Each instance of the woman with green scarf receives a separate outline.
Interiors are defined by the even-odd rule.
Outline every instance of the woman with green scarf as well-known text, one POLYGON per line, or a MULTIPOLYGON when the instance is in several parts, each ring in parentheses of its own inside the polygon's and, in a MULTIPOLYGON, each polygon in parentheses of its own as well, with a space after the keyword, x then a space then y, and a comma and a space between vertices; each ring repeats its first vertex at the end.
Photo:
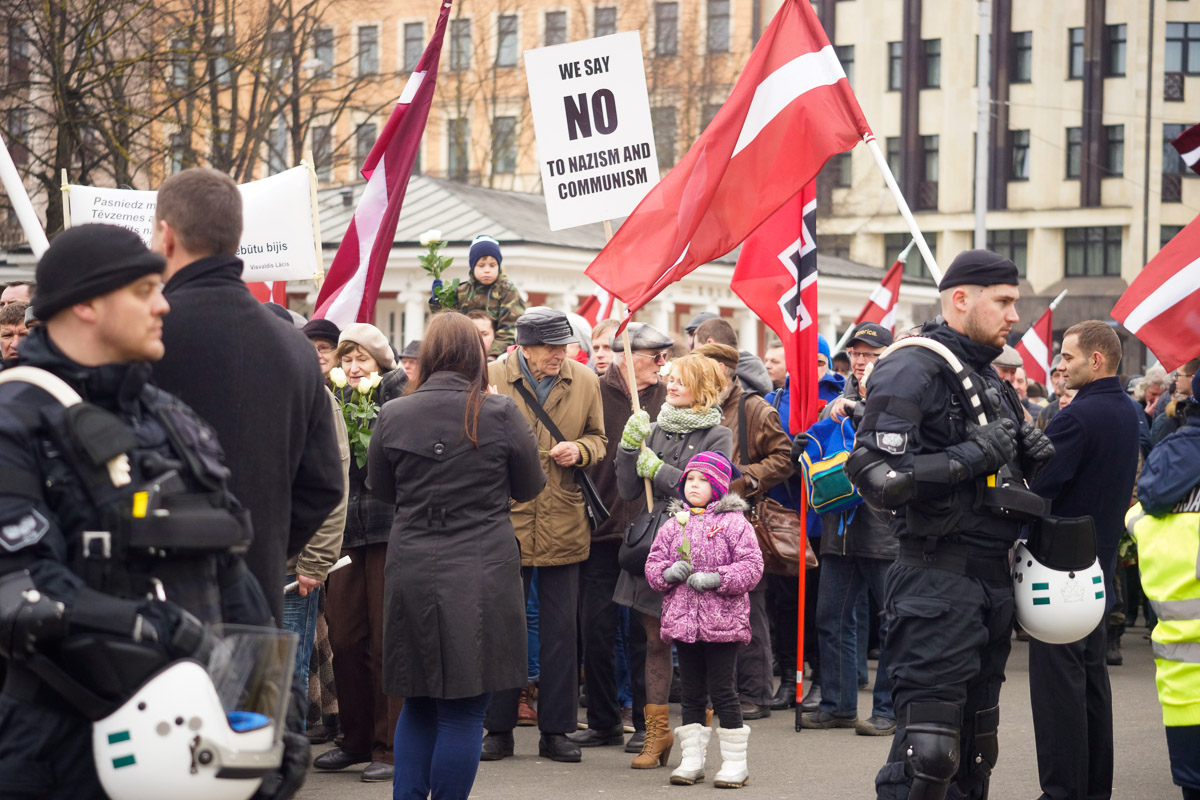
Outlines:
MULTIPOLYGON (((645 411, 632 415, 623 432, 615 464, 620 496, 627 500, 643 499, 647 478, 652 487, 653 511, 649 534, 652 540, 665 516, 668 503, 677 496, 676 487, 690 458, 704 451, 718 451, 730 458, 733 451, 732 431, 721 425, 722 413, 718 403, 727 382, 721 367, 709 357, 691 354, 672 362, 667 380, 667 397, 653 425, 645 411)), ((636 769, 650 769, 667 763, 673 743, 668 714, 668 699, 673 669, 670 644, 661 640, 662 595, 652 589, 641 572, 621 571, 614 593, 613 601, 640 613, 646 636, 645 676, 646 694, 644 747, 631 765, 636 769)))

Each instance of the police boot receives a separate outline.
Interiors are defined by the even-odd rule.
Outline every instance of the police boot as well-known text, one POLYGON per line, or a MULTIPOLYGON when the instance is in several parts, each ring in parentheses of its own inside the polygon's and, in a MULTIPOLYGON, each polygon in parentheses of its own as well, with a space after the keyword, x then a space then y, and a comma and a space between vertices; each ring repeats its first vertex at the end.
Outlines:
POLYGON ((748 782, 747 752, 748 740, 751 730, 747 725, 737 729, 717 728, 722 760, 721 767, 714 779, 714 786, 718 788, 740 788, 748 782))
POLYGON ((912 780, 908 800, 945 800, 950 782, 958 771, 960 758, 959 743, 961 728, 961 708, 955 704, 939 702, 912 703, 907 710, 908 717, 904 743, 905 773, 912 780))
POLYGON ((675 736, 681 747, 682 757, 680 765, 671 773, 670 782, 677 785, 692 785, 705 780, 704 767, 712 730, 699 722, 675 728, 675 736))

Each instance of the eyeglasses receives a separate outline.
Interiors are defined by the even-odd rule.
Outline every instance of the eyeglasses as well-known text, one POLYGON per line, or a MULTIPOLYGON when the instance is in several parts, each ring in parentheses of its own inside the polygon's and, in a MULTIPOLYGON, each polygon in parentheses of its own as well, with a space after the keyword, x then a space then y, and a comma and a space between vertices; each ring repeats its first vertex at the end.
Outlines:
POLYGON ((866 351, 861 351, 847 350, 846 353, 851 360, 860 359, 869 361, 873 361, 879 358, 880 354, 866 351))
POLYGON ((327 343, 322 342, 318 342, 314 345, 315 349, 318 353, 325 354, 332 353, 335 348, 327 343))
POLYGON ((651 359, 658 364, 665 364, 667 360, 665 352, 660 352, 653 354, 634 351, 633 355, 651 359))

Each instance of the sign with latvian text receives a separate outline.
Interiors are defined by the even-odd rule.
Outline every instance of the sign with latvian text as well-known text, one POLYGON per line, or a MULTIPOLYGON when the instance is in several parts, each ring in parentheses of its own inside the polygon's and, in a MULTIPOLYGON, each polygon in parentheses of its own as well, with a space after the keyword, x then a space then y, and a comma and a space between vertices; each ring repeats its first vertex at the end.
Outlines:
MULTIPOLYGON (((311 279, 317 271, 308 167, 299 166, 261 180, 241 184, 244 224, 238 255, 244 262, 243 278, 249 282, 267 282, 311 279)), ((71 226, 93 223, 112 224, 135 231, 149 247, 153 235, 157 192, 142 191, 69 185, 71 226)))
POLYGON ((659 178, 639 32, 632 31, 524 52, 540 170, 551 231, 629 215, 659 178))

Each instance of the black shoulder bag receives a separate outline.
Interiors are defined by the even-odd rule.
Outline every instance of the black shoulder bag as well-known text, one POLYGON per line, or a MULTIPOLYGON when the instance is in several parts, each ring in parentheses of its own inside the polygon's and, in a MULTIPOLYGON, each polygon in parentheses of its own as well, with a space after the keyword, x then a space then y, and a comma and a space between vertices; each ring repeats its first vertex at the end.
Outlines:
MULTIPOLYGON (((610 513, 584 468, 578 466, 574 468, 574 478, 580 487, 589 524, 593 531, 609 519, 610 513)), ((566 440, 560 431, 533 394, 525 386, 519 379, 514 385, 515 388, 553 437, 560 443, 566 440)))

